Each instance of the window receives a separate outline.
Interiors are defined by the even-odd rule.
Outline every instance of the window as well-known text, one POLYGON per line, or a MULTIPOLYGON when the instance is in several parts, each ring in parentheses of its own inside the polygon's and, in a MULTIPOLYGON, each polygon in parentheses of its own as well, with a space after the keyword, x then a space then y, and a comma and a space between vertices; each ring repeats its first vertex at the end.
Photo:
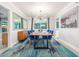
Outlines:
POLYGON ((22 29, 23 27, 23 23, 21 22, 23 22, 22 18, 14 13, 13 14, 13 25, 14 29, 22 29))
POLYGON ((8 30, 7 31, 8 27, 8 15, 9 13, 7 9, 6 9, 2 6, 0 6, 0 32, 7 32, 8 30))
POLYGON ((47 29, 47 20, 36 20, 34 23, 34 29, 47 29))
POLYGON ((57 18, 56 21, 56 28, 59 28, 59 18, 57 18))

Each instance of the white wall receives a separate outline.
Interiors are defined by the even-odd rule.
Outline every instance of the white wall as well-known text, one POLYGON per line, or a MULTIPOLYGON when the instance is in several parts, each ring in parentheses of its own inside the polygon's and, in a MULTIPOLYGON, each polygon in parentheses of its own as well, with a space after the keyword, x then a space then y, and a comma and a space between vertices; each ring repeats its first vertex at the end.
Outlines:
POLYGON ((31 26, 32 18, 31 17, 29 18, 30 17, 27 18, 28 22, 27 25, 28 23, 28 29, 26 30, 31 30, 31 26))
MULTIPOLYGON (((50 18, 49 23, 50 28, 51 30, 55 29, 55 19, 54 18, 50 18)), ((32 19, 30 18, 26 19, 28 20, 28 30, 32 29, 31 28, 31 25, 32 19)))
POLYGON ((59 36, 61 40, 63 40, 76 47, 79 48, 79 29, 73 28, 74 29, 70 28, 72 29, 65 28, 67 29, 59 29, 59 36))
MULTIPOLYGON (((73 48, 70 50, 73 50, 73 53, 75 50, 77 54, 77 51, 79 56, 79 28, 61 28, 57 30, 59 31, 59 37, 58 41, 62 41, 65 46, 69 46, 69 48, 73 48)), ((61 17, 70 10, 78 5, 79 4, 73 3, 71 3, 64 8, 58 13, 57 17, 61 17)), ((78 26, 79 24, 79 19, 77 19, 78 21, 78 26)), ((79 10, 78 9, 78 11, 79 11, 79 10)))
MULTIPOLYGON (((8 35, 9 33, 8 42, 8 47, 11 47, 12 46, 18 42, 17 37, 17 32, 20 30, 13 30, 13 27, 12 22, 13 24, 12 19, 13 21, 12 16, 12 12, 13 12, 24 18, 26 18, 26 17, 22 12, 21 10, 20 10, 14 5, 10 2, 0 2, 0 6, 1 5, 7 9, 9 10, 9 25, 8 30, 9 28, 9 31, 8 35)), ((23 30, 22 28, 20 31, 23 30)))
POLYGON ((62 40, 61 44, 63 42, 64 45, 70 49, 74 52, 76 52, 76 55, 78 51, 78 57, 79 55, 79 27, 78 29, 74 28, 69 29, 67 28, 64 29, 60 29, 58 30, 59 32, 59 38, 61 42, 62 40), (72 48, 73 49, 71 49, 71 48, 72 48))
POLYGON ((28 28, 28 21, 27 20, 23 20, 23 28, 26 29, 28 28))
POLYGON ((52 16, 52 18, 50 18, 49 23, 49 25, 51 30, 55 29, 55 20, 52 16))

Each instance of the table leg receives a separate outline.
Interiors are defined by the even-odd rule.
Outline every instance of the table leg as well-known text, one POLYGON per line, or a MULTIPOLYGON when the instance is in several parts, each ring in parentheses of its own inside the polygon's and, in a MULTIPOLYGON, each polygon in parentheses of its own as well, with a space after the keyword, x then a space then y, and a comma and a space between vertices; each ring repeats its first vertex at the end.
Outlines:
MULTIPOLYGON (((46 44, 47 42, 46 47, 38 47, 35 45, 39 43, 34 40, 34 49, 48 49, 48 40, 46 40, 46 44)), ((44 41, 44 43, 45 43, 45 42, 44 41)))
POLYGON ((35 49, 35 45, 36 43, 34 39, 34 41, 34 47, 35 49))
POLYGON ((48 39, 47 41, 47 49, 48 47, 48 39))

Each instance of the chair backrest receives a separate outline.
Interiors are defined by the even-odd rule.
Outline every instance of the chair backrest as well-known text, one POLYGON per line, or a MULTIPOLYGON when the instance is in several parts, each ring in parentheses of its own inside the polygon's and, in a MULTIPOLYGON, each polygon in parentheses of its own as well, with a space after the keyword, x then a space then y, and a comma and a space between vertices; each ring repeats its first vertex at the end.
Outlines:
POLYGON ((47 31, 48 32, 50 32, 49 28, 47 31))
POLYGON ((31 32, 34 32, 34 30, 31 30, 31 32))
POLYGON ((28 30, 28 34, 29 34, 35 31, 33 30, 28 30))
POLYGON ((53 32, 55 31, 51 30, 51 34, 53 34, 53 32))
POLYGON ((52 30, 47 29, 49 30, 46 31, 52 34, 53 34, 54 31, 52 30))

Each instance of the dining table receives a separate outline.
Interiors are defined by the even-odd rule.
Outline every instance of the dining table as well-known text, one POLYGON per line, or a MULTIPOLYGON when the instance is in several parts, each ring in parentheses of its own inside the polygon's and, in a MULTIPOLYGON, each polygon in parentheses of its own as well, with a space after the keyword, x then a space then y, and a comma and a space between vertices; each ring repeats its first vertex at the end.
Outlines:
MULTIPOLYGON (((30 38, 31 36, 34 43, 34 49, 48 49, 49 47, 48 48, 49 43, 48 45, 48 40, 51 40, 52 36, 54 35, 48 32, 34 32, 30 34, 30 38), (46 45, 41 47, 36 46, 38 45, 38 42, 41 42, 41 44, 44 43, 42 44, 46 43, 46 45), (50 36, 51 38, 49 38, 50 36), (46 38, 43 38, 44 37, 46 38)), ((39 43, 39 45, 40 45, 40 44, 39 43)))

